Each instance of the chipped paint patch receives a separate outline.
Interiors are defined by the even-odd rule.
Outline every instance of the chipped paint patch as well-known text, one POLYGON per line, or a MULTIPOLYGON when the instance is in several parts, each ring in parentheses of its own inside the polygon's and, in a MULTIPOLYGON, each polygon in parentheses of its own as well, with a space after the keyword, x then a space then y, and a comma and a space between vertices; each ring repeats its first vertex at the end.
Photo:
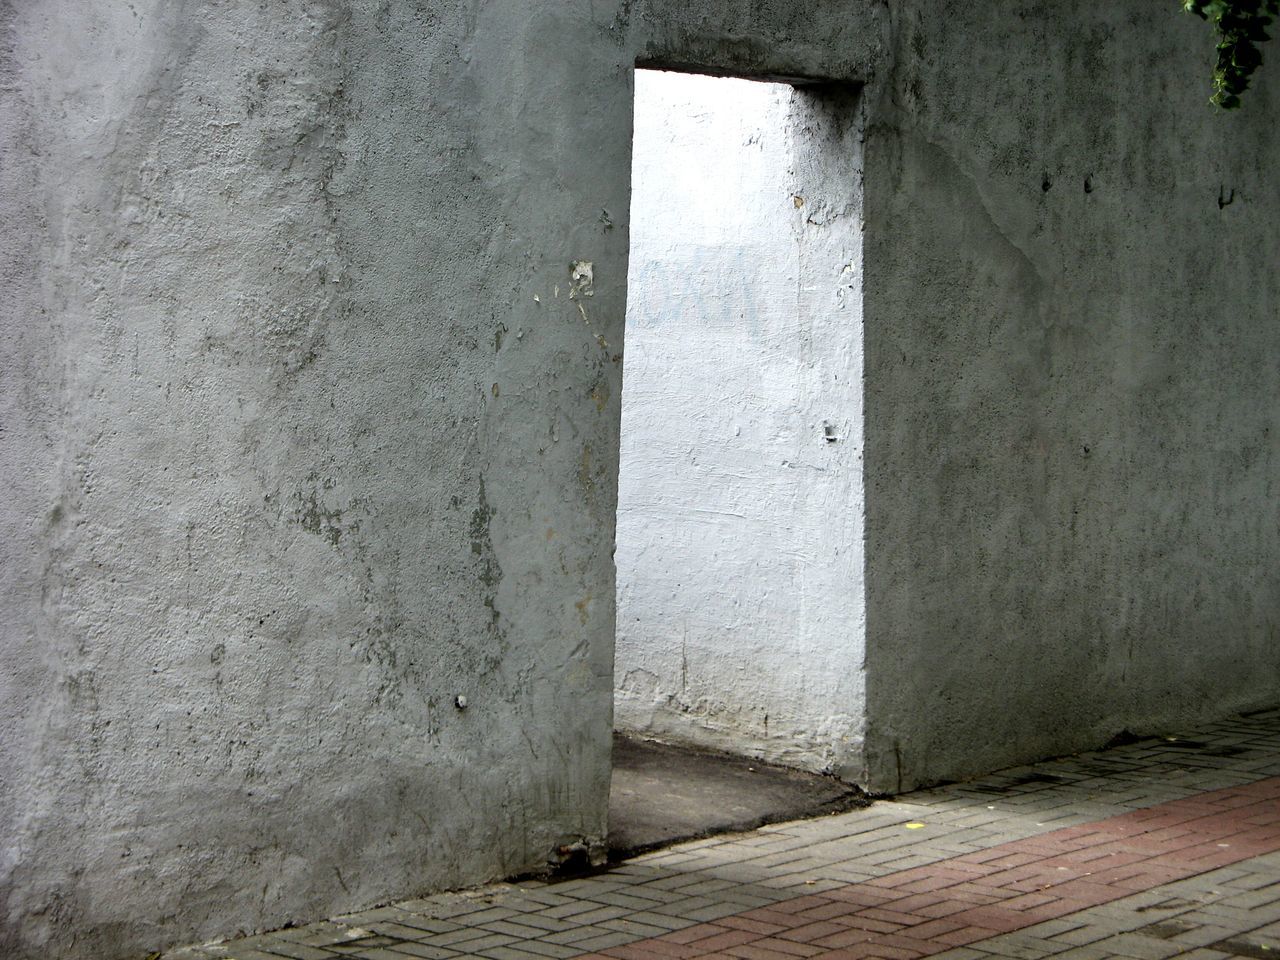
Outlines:
POLYGON ((570 266, 571 287, 569 295, 571 300, 581 297, 592 297, 594 293, 594 266, 592 261, 582 260, 576 260, 570 266))

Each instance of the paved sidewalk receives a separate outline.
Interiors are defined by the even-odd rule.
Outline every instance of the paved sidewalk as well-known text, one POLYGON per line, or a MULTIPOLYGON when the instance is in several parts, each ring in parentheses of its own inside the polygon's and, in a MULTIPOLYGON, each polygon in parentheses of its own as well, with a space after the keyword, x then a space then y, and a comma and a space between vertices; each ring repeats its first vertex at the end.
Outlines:
POLYGON ((734 958, 738 960, 974 958, 1158 958, 1280 957, 1280 710, 1225 721, 1187 733, 1007 771, 972 782, 919 792, 857 811, 687 843, 631 860, 602 874, 556 883, 531 882, 421 899, 239 941, 171 951, 165 960, 294 960, 442 958, 525 960, 540 958, 734 958))
POLYGON ((611 860, 627 859, 646 851, 712 835, 752 830, 764 824, 795 820, 865 808, 869 802, 864 793, 834 778, 796 771, 760 761, 707 750, 672 746, 638 738, 614 735, 608 823, 608 849, 611 860))

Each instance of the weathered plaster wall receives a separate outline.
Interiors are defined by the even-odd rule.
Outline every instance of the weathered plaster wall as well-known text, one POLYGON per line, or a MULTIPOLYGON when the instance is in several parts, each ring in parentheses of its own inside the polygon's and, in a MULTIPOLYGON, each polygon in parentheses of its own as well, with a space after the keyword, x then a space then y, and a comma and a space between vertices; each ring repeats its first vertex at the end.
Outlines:
POLYGON ((761 72, 855 77, 881 43, 877 8, 849 2, 397 2, 310 0, 104 4, 38 0, 0 4, 4 118, 0 123, 3 382, 0 669, 0 952, 7 957, 112 958, 538 868, 566 841, 599 841, 605 825, 614 622, 612 547, 630 152, 631 66, 639 56, 761 72))
POLYGON ((865 284, 868 782, 888 789, 1098 742, 1122 726, 1151 727, 1276 699, 1276 317, 1276 211, 1266 163, 1277 154, 1277 73, 1266 69, 1240 115, 1204 107, 1209 40, 1201 23, 1135 0, 1102 8, 1073 0, 1006 5, 919 0, 569 0, 491 3, 306 0, 107 4, 36 0, 0 5, 2 378, 0 566, 6 604, 0 628, 0 952, 12 957, 116 957, 534 868, 571 839, 599 840, 604 828, 614 624, 612 547, 626 258, 632 63, 677 64, 748 75, 867 80, 865 284))
MULTIPOLYGON (((637 75, 625 368, 617 529, 618 627, 615 660, 615 726, 820 770, 841 769, 862 758, 861 364, 856 143, 824 138, 813 121, 813 96, 784 85, 641 70, 637 75), (826 256, 813 290, 803 288, 804 272, 826 256), (818 154, 827 155, 829 177, 812 177, 818 154)), ((846 129, 857 125, 853 98, 839 106, 853 115, 839 118, 846 129)))
POLYGON ((1280 700, 1280 543, 1277 273, 1280 232, 1273 164, 1280 153, 1280 73, 1270 61, 1238 114, 1206 106, 1212 37, 1202 22, 1150 2, 978 4, 905 0, 892 4, 892 68, 873 86, 866 154, 866 352, 869 755, 871 782, 890 790, 1098 744, 1122 729, 1151 730, 1280 700))
POLYGON ((626 246, 629 61, 574 4, 550 4, 535 17, 512 5, 291 3, 214 5, 38 3, 8 9, 7 85, 17 83, 3 161, 31 190, 12 192, 0 219, 28 243, 7 273, 4 328, 17 362, 6 362, 3 466, 20 499, 5 508, 4 718, 1 954, 7 957, 104 957, 371 904, 389 895, 465 884, 540 867, 565 843, 603 838, 611 703, 612 568, 609 562, 626 246), (595 264, 572 303, 569 263, 595 264), (571 90, 594 88, 593 110, 574 110, 571 90), (573 43, 595 51, 569 63, 561 52, 573 43))

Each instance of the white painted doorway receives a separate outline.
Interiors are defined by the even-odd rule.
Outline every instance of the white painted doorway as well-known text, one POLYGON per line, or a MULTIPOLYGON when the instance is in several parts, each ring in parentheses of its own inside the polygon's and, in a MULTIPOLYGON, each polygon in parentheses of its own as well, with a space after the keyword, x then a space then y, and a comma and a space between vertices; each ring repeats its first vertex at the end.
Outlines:
POLYGON ((618 570, 615 725, 618 730, 722 749, 810 770, 856 775, 864 722, 864 689, 860 142, 855 95, 846 91, 638 69, 637 80, 616 561, 618 570))

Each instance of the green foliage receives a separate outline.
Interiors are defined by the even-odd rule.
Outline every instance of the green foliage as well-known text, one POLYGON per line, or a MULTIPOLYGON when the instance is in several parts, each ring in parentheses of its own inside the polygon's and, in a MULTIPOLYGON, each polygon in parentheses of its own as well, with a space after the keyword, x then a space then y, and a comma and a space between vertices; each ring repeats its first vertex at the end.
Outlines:
POLYGON ((1251 76, 1263 61, 1257 45, 1271 38, 1265 30, 1280 13, 1280 0, 1183 0, 1184 11, 1194 14, 1214 25, 1218 33, 1217 60, 1214 72, 1212 102, 1225 109, 1239 108, 1240 96, 1248 86, 1251 76))

